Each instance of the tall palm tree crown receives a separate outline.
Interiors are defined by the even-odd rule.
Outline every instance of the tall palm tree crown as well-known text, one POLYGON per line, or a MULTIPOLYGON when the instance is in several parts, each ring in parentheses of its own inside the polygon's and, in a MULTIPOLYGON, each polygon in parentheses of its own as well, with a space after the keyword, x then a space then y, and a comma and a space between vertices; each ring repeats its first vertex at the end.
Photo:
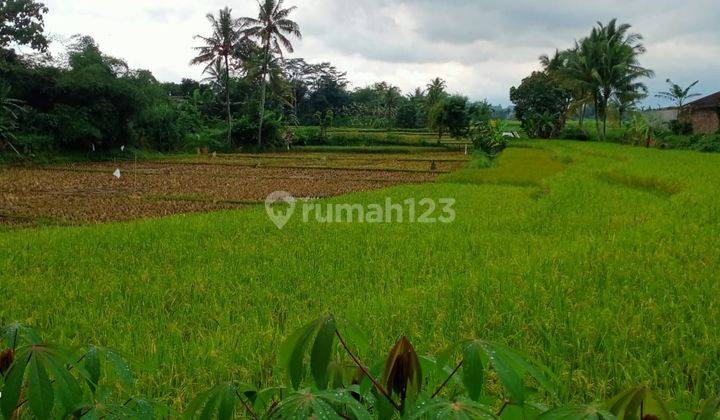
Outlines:
POLYGON ((204 45, 194 48, 198 51, 198 55, 191 61, 191 64, 206 64, 204 72, 216 78, 218 82, 221 81, 217 70, 224 70, 224 82, 228 130, 228 143, 231 143, 232 123, 232 119, 229 88, 230 76, 230 66, 229 59, 243 35, 242 28, 240 21, 232 17, 232 10, 227 7, 219 11, 217 16, 208 13, 207 18, 211 25, 212 31, 212 35, 207 37, 199 35, 195 38, 203 41, 204 45))
POLYGON ((445 80, 438 77, 430 82, 427 86, 427 92, 426 96, 427 106, 431 107, 438 103, 442 99, 447 95, 445 90, 447 85, 445 80))
POLYGON ((262 87, 261 88, 260 117, 258 135, 258 146, 262 146, 262 129, 265 109, 267 77, 269 65, 273 54, 283 56, 283 49, 290 53, 295 52, 292 43, 287 37, 294 36, 299 39, 303 37, 298 24, 288 18, 297 7, 283 8, 284 0, 264 0, 259 4, 260 8, 258 18, 245 17, 240 19, 240 24, 245 27, 244 34, 248 37, 257 39, 261 45, 263 52, 263 61, 260 74, 262 87))
POLYGON ((573 92, 573 96, 584 112, 585 105, 591 102, 595 109, 598 132, 604 137, 606 133, 608 107, 611 99, 620 104, 622 113, 631 105, 646 94, 647 88, 638 79, 654 76, 653 72, 639 65, 638 59, 645 51, 641 35, 630 32, 631 26, 627 24, 618 24, 615 18, 606 25, 599 22, 589 36, 575 43, 574 48, 555 55, 554 57, 540 57, 546 72, 557 74, 559 80, 573 92), (602 130, 599 129, 602 121, 602 130))

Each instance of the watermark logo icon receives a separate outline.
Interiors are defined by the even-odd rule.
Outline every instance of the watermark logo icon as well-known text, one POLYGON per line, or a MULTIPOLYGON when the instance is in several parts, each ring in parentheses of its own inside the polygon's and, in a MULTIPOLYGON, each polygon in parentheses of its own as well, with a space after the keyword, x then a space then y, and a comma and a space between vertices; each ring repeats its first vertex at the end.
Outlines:
POLYGON ((286 225, 294 213, 296 206, 296 200, 290 193, 283 191, 277 191, 269 194, 265 201, 265 205, 268 216, 277 227, 281 230, 286 225))

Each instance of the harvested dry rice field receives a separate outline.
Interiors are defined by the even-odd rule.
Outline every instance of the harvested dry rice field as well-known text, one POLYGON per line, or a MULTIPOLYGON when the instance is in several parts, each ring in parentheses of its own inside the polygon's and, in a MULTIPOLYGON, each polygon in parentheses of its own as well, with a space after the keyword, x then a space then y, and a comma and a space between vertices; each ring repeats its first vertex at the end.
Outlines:
POLYGON ((431 182, 440 174, 454 170, 466 160, 464 156, 450 152, 427 152, 418 154, 354 154, 320 153, 241 154, 185 156, 150 162, 91 163, 41 166, 18 166, 0 167, 0 224, 12 226, 67 225, 121 221, 178 214, 233 209, 262 202, 269 193, 280 190, 287 191, 297 197, 325 197, 376 189, 398 184, 431 182), (119 168, 120 178, 113 176, 119 168))

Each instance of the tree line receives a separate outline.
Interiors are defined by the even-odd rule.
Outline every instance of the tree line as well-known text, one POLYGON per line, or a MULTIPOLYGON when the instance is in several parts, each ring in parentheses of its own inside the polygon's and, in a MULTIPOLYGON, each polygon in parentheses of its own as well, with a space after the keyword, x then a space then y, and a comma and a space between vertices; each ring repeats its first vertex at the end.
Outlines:
POLYGON ((448 93, 446 81, 438 77, 405 96, 397 86, 384 82, 350 90, 347 74, 329 63, 310 63, 303 59, 286 57, 294 51, 293 42, 302 36, 299 25, 291 19, 296 7, 285 7, 283 0, 261 0, 255 17, 236 17, 228 7, 207 15, 209 31, 198 36, 192 64, 203 66, 203 80, 184 79, 179 83, 162 83, 148 70, 131 69, 123 59, 106 55, 91 36, 75 35, 67 45, 65 53, 54 57, 48 53, 48 40, 44 32, 44 18, 49 9, 35 0, 8 0, 0 5, 2 20, 0 32, 0 148, 26 155, 42 151, 108 151, 124 146, 164 151, 201 148, 224 150, 245 146, 256 148, 285 146, 288 140, 286 127, 296 125, 325 125, 329 121, 339 126, 385 129, 433 129, 441 137, 446 134, 459 137, 466 132, 470 120, 508 117, 509 110, 448 93), (32 53, 22 54, 17 51, 21 45, 31 49, 32 53))
POLYGON ((601 138, 606 138, 609 113, 611 109, 616 112, 620 121, 648 95, 648 89, 641 79, 654 77, 654 72, 640 65, 639 58, 646 52, 641 34, 633 33, 629 24, 620 24, 614 19, 607 24, 599 23, 594 27, 589 35, 574 43, 574 47, 561 51, 556 51, 553 56, 540 56, 542 70, 534 73, 522 81, 521 86, 511 88, 510 97, 516 107, 516 113, 528 135, 546 138, 556 136, 564 127, 568 116, 577 115, 582 130, 589 109, 595 117, 596 130, 601 138))

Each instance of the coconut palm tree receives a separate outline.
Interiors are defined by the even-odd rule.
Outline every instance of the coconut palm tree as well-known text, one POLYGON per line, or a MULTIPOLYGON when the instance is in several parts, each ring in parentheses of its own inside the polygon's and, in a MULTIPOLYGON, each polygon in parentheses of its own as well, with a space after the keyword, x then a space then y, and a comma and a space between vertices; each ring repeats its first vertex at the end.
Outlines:
POLYGON ((239 20, 233 19, 230 7, 226 7, 219 11, 217 16, 208 13, 207 18, 211 25, 212 31, 212 35, 207 37, 198 35, 195 38, 203 41, 204 45, 194 48, 198 51, 198 55, 190 63, 194 65, 201 64, 206 64, 204 72, 209 74, 219 80, 219 75, 212 73, 218 70, 224 70, 224 84, 228 131, 227 136, 228 145, 231 143, 232 123, 232 119, 230 97, 230 65, 229 60, 237 44, 242 38, 242 27, 239 20))
POLYGON ((613 102, 618 111, 619 122, 622 123, 625 116, 628 112, 636 108, 638 102, 648 96, 648 89, 644 83, 636 82, 619 87, 615 93, 615 97, 613 102))
POLYGON ((261 45, 263 57, 260 75, 261 79, 260 118, 258 126, 258 146, 262 146, 262 131, 265 108, 268 72, 273 53, 283 56, 283 49, 290 53, 294 52, 293 46, 288 36, 302 37, 298 24, 287 18, 297 7, 283 8, 284 0, 264 0, 260 4, 258 19, 247 17, 241 18, 240 22, 246 28, 244 32, 247 37, 257 39, 261 45))
POLYGON ((687 88, 683 88, 679 85, 674 83, 669 79, 666 80, 669 86, 669 91, 661 92, 656 95, 659 98, 673 101, 678 110, 682 111, 689 99, 701 96, 699 93, 690 93, 693 88, 700 82, 696 81, 688 86, 687 88))
POLYGON ((447 96, 446 90, 446 81, 438 77, 430 82, 427 86, 426 103, 429 109, 431 108, 447 96))
MULTIPOLYGON (((586 38, 580 41, 576 41, 573 48, 562 52, 559 59, 554 59, 551 66, 549 59, 544 64, 541 56, 541 63, 548 69, 555 73, 558 80, 572 92, 573 100, 572 108, 579 109, 580 117, 580 126, 583 127, 585 111, 589 105, 597 109, 600 96, 595 75, 595 69, 599 65, 598 52, 593 40, 586 38)), ((599 133, 599 119, 596 117, 596 126, 599 133)))
POLYGON ((584 116, 588 105, 592 104, 593 99, 590 88, 592 77, 592 69, 587 66, 587 60, 584 60, 580 50, 580 46, 577 42, 575 48, 564 51, 560 51, 556 50, 553 56, 543 55, 539 58, 543 71, 572 93, 572 101, 568 110, 568 114, 577 112, 579 115, 579 125, 582 130, 584 123, 584 116))
POLYGON ((646 51, 644 46, 639 42, 643 39, 640 34, 630 33, 631 26, 627 24, 617 24, 617 20, 613 19, 606 25, 599 23, 593 30, 589 38, 595 51, 595 59, 593 77, 596 83, 596 112, 602 120, 602 139, 606 136, 608 105, 612 96, 628 86, 635 84, 637 79, 654 76, 653 72, 639 65, 638 57, 646 51))
POLYGON ((226 90, 227 82, 227 75, 228 73, 223 60, 215 60, 207 67, 204 72, 207 76, 200 81, 200 82, 209 84, 212 89, 217 92, 223 92, 226 90))
MULTIPOLYGON (((576 43, 574 48, 564 53, 565 59, 559 71, 567 82, 577 99, 587 102, 591 101, 595 109, 597 130, 601 138, 605 138, 607 128, 608 106, 611 99, 620 100, 619 96, 623 96, 622 101, 630 100, 629 89, 642 96, 644 87, 638 80, 645 77, 653 77, 653 72, 639 65, 638 57, 645 52, 641 35, 630 32, 631 26, 626 24, 618 24, 614 18, 607 25, 600 23, 594 28, 589 36, 576 43)), ((545 60, 550 64, 551 60, 545 60)))

